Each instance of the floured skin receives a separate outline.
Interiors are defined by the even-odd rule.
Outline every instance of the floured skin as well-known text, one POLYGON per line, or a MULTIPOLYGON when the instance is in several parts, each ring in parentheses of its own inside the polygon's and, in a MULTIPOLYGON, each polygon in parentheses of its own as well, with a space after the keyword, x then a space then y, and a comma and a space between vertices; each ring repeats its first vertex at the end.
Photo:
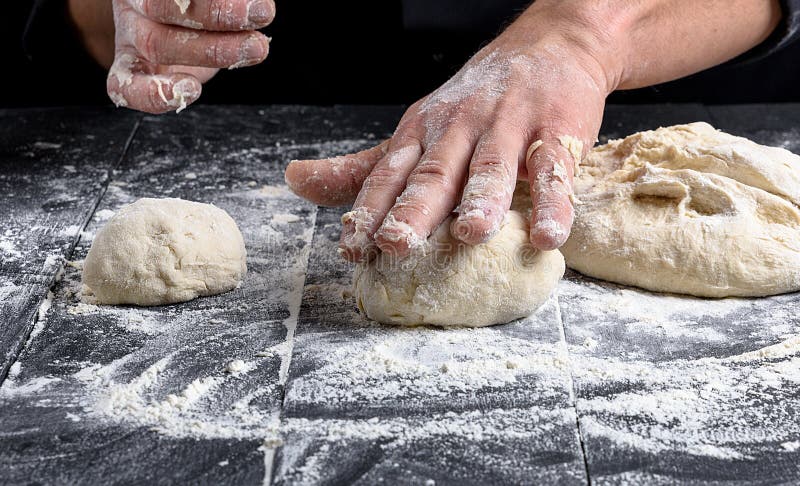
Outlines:
POLYGON ((578 202, 572 235, 562 249, 568 266, 589 276, 655 291, 682 293, 705 297, 764 296, 800 290, 800 157, 780 148, 768 147, 718 131, 706 123, 693 123, 639 133, 594 149, 583 162, 575 184, 578 202))

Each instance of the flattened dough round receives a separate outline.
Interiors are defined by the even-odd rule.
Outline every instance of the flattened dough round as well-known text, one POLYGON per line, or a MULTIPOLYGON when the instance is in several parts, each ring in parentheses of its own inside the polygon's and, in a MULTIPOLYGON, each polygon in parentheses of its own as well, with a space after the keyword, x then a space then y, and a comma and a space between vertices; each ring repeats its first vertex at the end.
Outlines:
POLYGON ((159 305, 187 301, 197 297, 218 294, 236 288, 246 273, 246 253, 243 238, 234 220, 223 210, 212 205, 172 198, 160 199, 144 198, 124 207, 97 232, 84 264, 82 280, 84 296, 88 302, 103 304, 133 304, 142 306, 159 305))
POLYGON ((761 146, 749 140, 718 131, 706 123, 694 123, 639 133, 594 149, 583 162, 575 186, 579 202, 576 206, 576 219, 571 236, 562 250, 569 267, 592 277, 651 290, 711 297, 772 295, 800 290, 800 157, 780 148, 761 146))
POLYGON ((510 210, 499 233, 487 243, 475 246, 468 246, 453 238, 449 230, 452 218, 446 219, 416 253, 399 261, 383 253, 370 263, 357 265, 354 276, 354 294, 358 306, 369 318, 384 323, 402 325, 425 325, 479 327, 508 322, 529 315, 546 301, 565 271, 564 260, 559 251, 538 251, 529 244, 528 224, 523 214, 510 210))

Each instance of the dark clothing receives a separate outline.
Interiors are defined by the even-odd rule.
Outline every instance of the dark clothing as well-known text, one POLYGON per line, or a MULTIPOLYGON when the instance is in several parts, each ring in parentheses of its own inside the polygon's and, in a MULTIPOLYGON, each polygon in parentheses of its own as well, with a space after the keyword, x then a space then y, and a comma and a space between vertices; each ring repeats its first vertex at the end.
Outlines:
MULTIPOLYGON (((208 84, 200 101, 206 103, 296 103, 319 104, 344 103, 410 103, 439 86, 476 51, 492 39, 530 3, 520 0, 352 0, 347 2, 278 0, 278 15, 274 24, 263 31, 272 38, 270 57, 260 66, 220 73, 208 84)), ((109 103, 105 93, 105 72, 86 55, 66 13, 66 0, 21 0, 6 3, 10 12, 0 20, 0 37, 7 49, 0 106, 19 106, 109 103)), ((793 42, 800 38, 800 0, 782 0, 784 17, 781 25, 766 42, 732 62, 678 81, 639 90, 615 93, 610 101, 627 102, 695 102, 718 103, 800 101, 800 42, 793 42)))

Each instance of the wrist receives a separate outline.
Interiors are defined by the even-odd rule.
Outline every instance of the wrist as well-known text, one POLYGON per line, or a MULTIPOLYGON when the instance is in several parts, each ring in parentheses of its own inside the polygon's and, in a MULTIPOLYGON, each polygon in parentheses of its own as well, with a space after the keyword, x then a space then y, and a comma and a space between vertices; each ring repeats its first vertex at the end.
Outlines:
POLYGON ((653 0, 645 2, 610 0, 600 2, 589 0, 537 0, 508 30, 514 29, 517 35, 535 35, 540 32, 558 35, 577 52, 595 60, 605 79, 608 93, 617 89, 631 89, 666 82, 703 70, 731 59, 757 45, 768 37, 781 19, 779 0, 728 0, 724 2, 698 2, 694 0, 653 0))
POLYGON ((503 35, 509 35, 528 45, 555 44, 565 48, 567 53, 583 66, 596 81, 598 87, 605 96, 616 90, 623 83, 627 71, 626 66, 630 51, 627 34, 639 14, 636 10, 635 2, 596 2, 581 0, 538 0, 513 23, 503 35))

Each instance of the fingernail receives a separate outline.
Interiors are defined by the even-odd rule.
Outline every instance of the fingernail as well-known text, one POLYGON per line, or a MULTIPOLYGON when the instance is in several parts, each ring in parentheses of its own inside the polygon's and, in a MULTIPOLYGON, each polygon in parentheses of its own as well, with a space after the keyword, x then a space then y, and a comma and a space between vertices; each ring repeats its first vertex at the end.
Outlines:
POLYGON ((537 248, 544 250, 554 250, 561 246, 566 240, 569 235, 569 230, 553 219, 544 219, 537 222, 530 231, 531 240, 537 248))
POLYGON ((459 218, 454 220, 451 224, 451 234, 455 237, 460 240, 467 238, 470 234, 471 225, 467 222, 459 218))
POLYGON ((260 35, 253 35, 244 42, 240 48, 240 61, 230 66, 229 69, 234 69, 254 65, 260 63, 266 56, 266 49, 264 41, 260 35))
POLYGON ((168 105, 176 108, 176 113, 179 113, 185 109, 199 97, 200 93, 195 82, 191 79, 186 78, 179 81, 172 86, 172 99, 168 101, 168 105))
POLYGON ((391 254, 402 256, 423 246, 425 239, 421 238, 409 224, 398 220, 391 214, 384 219, 384 221, 375 234, 376 243, 382 251, 391 254))
POLYGON ((497 222, 491 220, 484 211, 477 209, 463 213, 451 223, 451 234, 458 239, 470 244, 477 244, 484 243, 492 239, 499 231, 499 227, 497 222))
POLYGON ((270 2, 262 0, 254 0, 248 4, 248 19, 251 24, 264 25, 268 24, 274 19, 274 9, 270 2))

